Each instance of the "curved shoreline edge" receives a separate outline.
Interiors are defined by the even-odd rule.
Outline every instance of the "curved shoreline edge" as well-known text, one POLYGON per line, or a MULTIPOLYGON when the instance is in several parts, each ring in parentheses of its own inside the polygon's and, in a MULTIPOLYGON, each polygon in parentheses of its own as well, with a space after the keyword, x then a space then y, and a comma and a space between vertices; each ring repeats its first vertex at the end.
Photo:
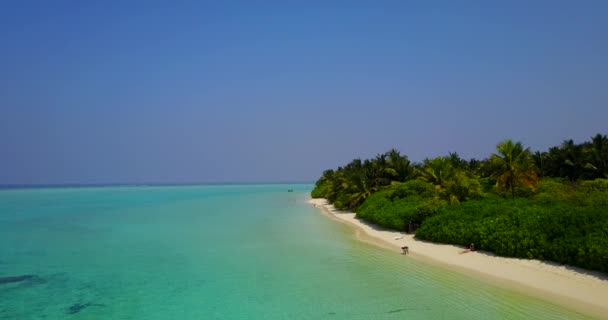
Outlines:
POLYGON ((482 277, 492 283, 557 304, 561 305, 586 315, 603 319, 608 319, 608 276, 601 273, 544 261, 502 257, 497 256, 491 253, 474 251, 463 254, 464 248, 452 245, 427 242, 415 239, 413 235, 393 230, 386 229, 356 218, 355 213, 340 211, 336 209, 324 199, 308 199, 309 203, 313 205, 331 218, 351 226, 356 230, 357 238, 394 251, 400 255, 400 247, 405 245, 409 246, 410 257, 445 267, 451 270, 482 277))

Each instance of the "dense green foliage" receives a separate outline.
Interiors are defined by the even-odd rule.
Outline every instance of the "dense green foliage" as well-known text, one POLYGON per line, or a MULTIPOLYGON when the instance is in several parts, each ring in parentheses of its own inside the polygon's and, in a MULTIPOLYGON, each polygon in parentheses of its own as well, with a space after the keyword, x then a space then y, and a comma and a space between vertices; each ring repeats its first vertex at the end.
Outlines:
POLYGON ((317 182, 315 187, 311 194, 312 198, 327 198, 337 209, 354 209, 360 205, 373 193, 387 188, 393 182, 408 181, 412 176, 413 169, 407 156, 402 156, 397 150, 390 150, 389 152, 379 155, 375 158, 366 160, 356 159, 345 166, 341 167, 336 170, 326 170, 323 175, 317 182))
POLYGON ((544 152, 532 152, 520 143, 506 140, 497 145, 496 153, 483 160, 463 160, 455 152, 419 163, 411 163, 407 157, 394 150, 367 160, 356 159, 342 167, 324 172, 311 193, 312 198, 325 198, 337 208, 356 211, 358 217, 388 228, 407 230, 410 223, 423 225, 416 233, 417 237, 433 241, 465 245, 475 243, 477 247, 500 255, 550 260, 608 272, 608 178, 608 137, 598 134, 588 142, 577 144, 569 140, 544 152))
MULTIPOLYGON (((553 182, 548 193, 540 193, 538 197, 516 199, 512 201, 497 197, 492 197, 477 201, 471 201, 455 205, 441 207, 436 215, 428 219, 416 233, 417 238, 438 242, 449 243, 467 246, 473 242, 478 249, 495 252, 499 255, 526 258, 545 259, 577 266, 608 272, 608 215, 606 203, 608 191, 585 191, 589 186, 570 190, 559 187, 553 182), (600 199, 604 201, 594 202, 600 199)), ((608 180, 594 181, 594 185, 606 185, 608 180)))
POLYGON ((586 180, 598 178, 608 178, 608 139, 605 135, 597 134, 588 142, 576 144, 571 140, 564 141, 560 146, 552 147, 546 152, 539 152, 535 153, 534 158, 535 164, 540 170, 541 176, 560 177, 566 178, 573 182, 581 179, 586 180))
POLYGON ((435 196, 434 185, 422 181, 412 180, 407 182, 394 185, 390 188, 371 195, 356 211, 357 217, 370 221, 384 227, 401 230, 406 230, 409 223, 420 223, 428 217, 433 215, 442 203, 435 196))

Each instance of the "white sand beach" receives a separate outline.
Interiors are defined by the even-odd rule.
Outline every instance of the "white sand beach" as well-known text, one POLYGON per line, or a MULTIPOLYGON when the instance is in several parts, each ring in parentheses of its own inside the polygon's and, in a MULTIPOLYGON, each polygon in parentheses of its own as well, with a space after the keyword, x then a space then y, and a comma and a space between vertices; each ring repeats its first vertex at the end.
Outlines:
POLYGON ((404 258, 421 259, 447 267, 452 270, 471 274, 510 288, 557 303, 591 316, 608 319, 608 276, 578 268, 535 260, 499 257, 490 253, 476 251, 463 253, 466 248, 450 245, 432 243, 418 240, 411 235, 396 231, 384 229, 356 218, 354 213, 338 211, 324 199, 311 199, 310 202, 330 217, 354 227, 358 238, 394 250, 396 254, 401 254, 401 246, 408 246, 410 254, 404 258))

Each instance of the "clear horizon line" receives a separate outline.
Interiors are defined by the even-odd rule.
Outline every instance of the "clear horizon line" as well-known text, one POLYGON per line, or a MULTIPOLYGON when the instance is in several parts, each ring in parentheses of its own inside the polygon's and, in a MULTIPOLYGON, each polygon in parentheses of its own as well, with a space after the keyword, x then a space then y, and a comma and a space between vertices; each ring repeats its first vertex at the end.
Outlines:
POLYGON ((0 183, 0 189, 20 188, 37 187, 85 187, 89 186, 93 187, 112 186, 185 186, 208 185, 245 185, 268 184, 314 184, 314 181, 234 181, 225 181, 221 182, 217 181, 211 182, 144 182, 138 183, 128 182, 106 183, 0 183))

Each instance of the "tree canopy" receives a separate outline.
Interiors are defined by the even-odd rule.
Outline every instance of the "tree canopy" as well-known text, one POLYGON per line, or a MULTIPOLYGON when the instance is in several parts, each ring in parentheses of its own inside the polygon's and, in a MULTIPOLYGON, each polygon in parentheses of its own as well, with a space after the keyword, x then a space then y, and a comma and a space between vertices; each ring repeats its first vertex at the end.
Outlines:
POLYGON ((356 212, 357 217, 388 228, 407 230, 413 225, 421 225, 415 236, 432 241, 466 245, 474 241, 481 249, 508 256, 545 259, 608 272, 608 181, 608 138, 598 133, 588 141, 578 144, 570 139, 545 151, 532 151, 521 143, 507 139, 497 144, 495 152, 485 159, 463 159, 455 152, 413 164, 407 156, 394 149, 370 159, 356 159, 341 167, 324 171, 310 194, 315 198, 325 198, 337 208, 356 212))

